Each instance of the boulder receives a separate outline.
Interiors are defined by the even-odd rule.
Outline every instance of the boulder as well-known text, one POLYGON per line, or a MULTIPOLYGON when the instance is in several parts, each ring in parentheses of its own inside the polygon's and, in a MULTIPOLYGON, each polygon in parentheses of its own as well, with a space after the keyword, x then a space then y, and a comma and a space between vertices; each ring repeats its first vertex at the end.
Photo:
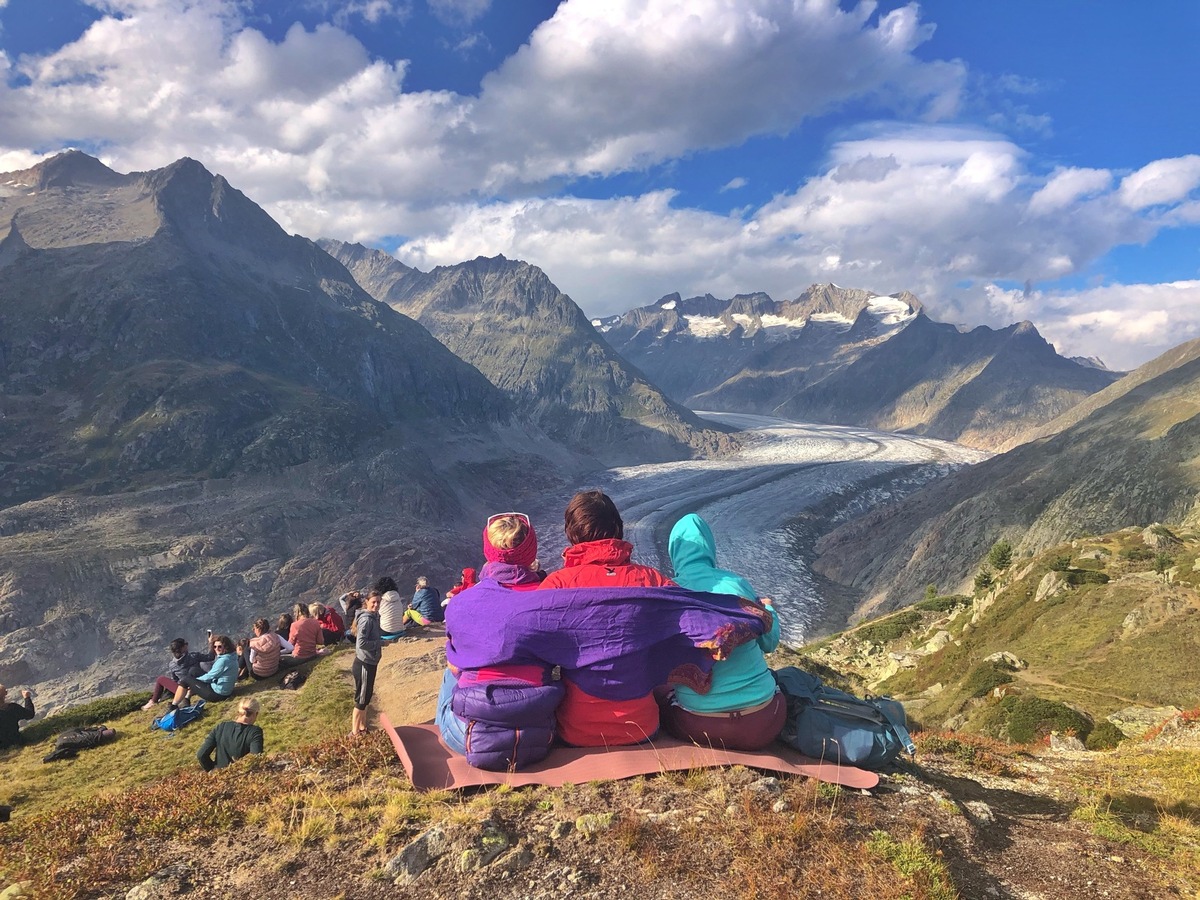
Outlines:
POLYGON ((1007 651, 999 651, 986 657, 982 662, 989 663, 1000 663, 1014 670, 1018 671, 1027 668, 1028 663, 1007 651))
POLYGON ((1176 536, 1158 522, 1141 531, 1141 537, 1146 546, 1159 551, 1169 551, 1181 547, 1182 543, 1176 536))
POLYGON ((1050 749, 1057 752, 1072 752, 1083 751, 1086 749, 1083 743, 1079 738, 1072 735, 1063 735, 1057 732, 1052 732, 1050 736, 1050 749))
POLYGON ((1180 714, 1180 710, 1173 706, 1154 707, 1130 706, 1110 714, 1106 719, 1117 727, 1126 737, 1139 738, 1152 728, 1180 714))
POLYGON ((1046 574, 1040 582, 1034 597, 1035 602, 1039 602, 1049 597, 1057 596, 1069 587, 1067 580, 1061 572, 1051 571, 1046 574))
POLYGON ((927 655, 937 652, 943 648, 952 641, 952 637, 948 631, 940 630, 925 644, 917 651, 922 654, 927 655))

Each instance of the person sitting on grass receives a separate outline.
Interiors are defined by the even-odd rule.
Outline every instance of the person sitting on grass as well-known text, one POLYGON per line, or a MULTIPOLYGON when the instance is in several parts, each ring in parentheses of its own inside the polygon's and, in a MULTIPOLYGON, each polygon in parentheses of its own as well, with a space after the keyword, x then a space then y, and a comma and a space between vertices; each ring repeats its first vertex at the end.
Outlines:
POLYGON ((262 754, 264 747, 263 729, 255 724, 260 708, 259 702, 253 698, 245 698, 240 701, 238 716, 233 720, 220 723, 208 733, 196 754, 201 767, 206 771, 227 766, 236 760, 250 754, 262 754), (214 762, 213 755, 215 751, 216 757, 214 762))
POLYGON ((452 587, 447 590, 445 597, 440 605, 444 608, 454 596, 477 583, 477 572, 475 568, 471 567, 464 567, 459 578, 452 587))
POLYGON ((282 652, 290 653, 293 649, 291 644, 272 630, 269 621, 265 618, 259 618, 253 625, 254 637, 239 643, 237 648, 240 659, 239 677, 249 676, 257 680, 268 678, 276 674, 281 666, 282 652))
POLYGON ((7 702, 7 688, 0 683, 0 749, 18 746, 21 742, 20 725, 21 720, 32 719, 35 713, 31 692, 26 689, 21 692, 23 702, 20 704, 7 702))
POLYGON ((346 627, 343 619, 333 607, 328 607, 320 603, 312 603, 309 608, 310 614, 318 620, 323 636, 323 643, 327 646, 337 644, 344 639, 346 627))
POLYGON ((218 635, 213 642, 213 649, 216 655, 210 670, 197 676, 184 676, 168 709, 177 709, 188 694, 197 695, 210 702, 216 702, 232 697, 238 676, 238 659, 235 653, 235 644, 228 635, 218 635))
POLYGON ((292 662, 301 662, 313 659, 323 650, 317 649, 324 643, 320 624, 315 617, 311 616, 309 608, 301 603, 293 606, 293 620, 288 639, 293 644, 292 655, 292 662))
POLYGON ((404 615, 404 619, 406 623, 410 622, 418 626, 426 626, 434 622, 440 622, 444 620, 444 612, 442 607, 440 594, 437 589, 429 586, 426 576, 420 576, 416 581, 414 594, 404 615))
POLYGON ((202 664, 213 662, 215 656, 210 647, 208 652, 202 653, 190 651, 188 642, 183 637, 178 637, 171 641, 167 648, 171 656, 166 673, 156 679, 151 698, 143 705, 142 710, 150 710, 159 702, 164 693, 173 696, 185 676, 197 676, 203 673, 202 664))
POLYGON ((378 592, 381 598, 379 613, 383 641, 393 640, 403 636, 405 632, 404 616, 406 611, 406 606, 399 592, 395 580, 387 576, 382 576, 372 586, 372 590, 378 592))

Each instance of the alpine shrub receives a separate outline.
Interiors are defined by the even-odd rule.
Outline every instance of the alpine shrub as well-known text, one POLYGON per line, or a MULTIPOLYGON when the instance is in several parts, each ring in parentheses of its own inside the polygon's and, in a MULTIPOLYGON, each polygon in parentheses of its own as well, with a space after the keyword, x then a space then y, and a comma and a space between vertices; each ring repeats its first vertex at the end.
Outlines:
POLYGON ((963 681, 963 689, 969 698, 982 697, 990 693, 999 686, 1010 683, 1014 680, 1010 667, 998 662, 988 662, 975 667, 963 681))
POLYGON ((1048 737, 1053 730, 1062 733, 1072 732, 1082 740, 1086 740, 1093 727, 1089 719, 1065 704, 1032 696, 1021 696, 1011 705, 1007 730, 1009 739, 1013 742, 1027 744, 1048 737))
POLYGON ((1104 720, 1097 724, 1087 738, 1085 744, 1088 750, 1107 750, 1115 748, 1118 744, 1126 739, 1124 733, 1110 721, 1104 720))

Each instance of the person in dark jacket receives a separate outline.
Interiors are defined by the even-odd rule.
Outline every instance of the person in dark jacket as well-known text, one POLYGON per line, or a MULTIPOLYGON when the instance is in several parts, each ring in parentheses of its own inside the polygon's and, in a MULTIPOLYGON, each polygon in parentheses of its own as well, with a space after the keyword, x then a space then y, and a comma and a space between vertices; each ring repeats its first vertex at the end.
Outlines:
POLYGON ((264 746, 263 730, 255 724, 260 709, 258 701, 253 698, 244 698, 239 705, 239 714, 234 720, 221 723, 210 731, 197 752, 197 759, 205 771, 228 766, 234 761, 250 754, 262 754, 264 746), (216 756, 215 762, 213 758, 214 751, 216 756))
POLYGON ((151 698, 143 705, 142 710, 150 710, 156 705, 165 693, 169 696, 173 696, 185 677, 197 677, 203 673, 203 663, 213 663, 215 656, 210 643, 208 651, 203 653, 190 651, 188 642, 183 637, 178 637, 171 641, 167 648, 171 656, 166 673, 156 679, 151 698))
POLYGON ((0 749, 18 746, 21 742, 20 721, 32 719, 35 714, 31 691, 27 690, 21 692, 23 700, 22 704, 7 702, 7 688, 0 683, 0 749))
POLYGON ((420 626, 424 626, 444 620, 444 614, 441 602, 440 592, 429 585, 428 580, 425 576, 420 576, 416 581, 414 594, 405 613, 405 622, 411 622, 420 626))

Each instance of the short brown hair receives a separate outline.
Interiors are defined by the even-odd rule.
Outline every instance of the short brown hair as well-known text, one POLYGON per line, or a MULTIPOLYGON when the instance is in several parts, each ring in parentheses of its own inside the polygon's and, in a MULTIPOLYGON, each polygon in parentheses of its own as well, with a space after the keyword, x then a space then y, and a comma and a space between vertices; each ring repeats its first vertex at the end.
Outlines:
POLYGON ((613 501, 599 489, 577 492, 567 505, 564 516, 564 530, 567 538, 572 545, 598 540, 623 538, 623 521, 613 501))

